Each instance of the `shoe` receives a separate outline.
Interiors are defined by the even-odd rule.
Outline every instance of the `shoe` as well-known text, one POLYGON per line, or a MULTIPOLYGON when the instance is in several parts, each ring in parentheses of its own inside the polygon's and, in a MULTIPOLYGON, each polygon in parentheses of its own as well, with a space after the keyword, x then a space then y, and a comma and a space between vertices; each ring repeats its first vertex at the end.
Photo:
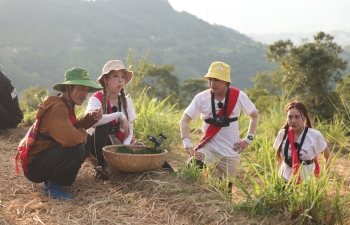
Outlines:
MULTIPOLYGON (((227 193, 231 198, 232 196, 232 192, 233 194, 232 188, 233 190, 233 183, 232 182, 228 182, 227 185, 227 193)), ((222 177, 219 177, 220 182, 224 181, 223 180, 222 177)))
POLYGON ((187 168, 196 167, 201 170, 206 167, 206 164, 202 161, 197 159, 193 159, 193 157, 189 157, 191 158, 188 158, 186 162, 187 166, 187 168))
POLYGON ((230 197, 232 197, 232 193, 233 183, 232 182, 228 182, 228 193, 230 197))
POLYGON ((43 191, 45 195, 52 197, 56 199, 73 199, 73 196, 67 193, 63 190, 62 190, 61 186, 57 185, 54 184, 49 181, 44 181, 44 187, 43 191))
POLYGON ((108 181, 109 179, 108 171, 107 171, 100 166, 99 166, 95 168, 96 172, 94 180, 95 182, 102 181, 108 181))

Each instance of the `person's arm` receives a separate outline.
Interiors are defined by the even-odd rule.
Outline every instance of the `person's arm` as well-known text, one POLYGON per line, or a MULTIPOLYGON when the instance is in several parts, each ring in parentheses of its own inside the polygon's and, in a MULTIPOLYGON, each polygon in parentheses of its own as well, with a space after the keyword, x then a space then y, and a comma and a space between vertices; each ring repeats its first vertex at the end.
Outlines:
POLYGON ((277 169, 278 171, 281 166, 284 159, 282 155, 281 156, 281 152, 277 153, 282 141, 283 141, 284 130, 280 130, 277 135, 274 142, 273 147, 276 151, 276 159, 277 165, 277 169))
POLYGON ((279 158, 277 158, 277 170, 279 170, 283 161, 283 158, 281 157, 279 158))
POLYGON ((180 121, 180 127, 181 137, 183 141, 184 145, 184 147, 189 155, 192 156, 193 154, 191 146, 190 137, 190 129, 189 124, 191 120, 192 120, 190 116, 189 116, 185 113, 184 113, 180 121))
POLYGON ((313 142, 313 146, 315 154, 318 155, 323 154, 323 155, 325 159, 324 165, 326 169, 329 162, 330 155, 331 153, 327 145, 326 141, 324 137, 321 133, 320 131, 314 130, 315 134, 315 136, 313 142))
POLYGON ((122 112, 113 112, 115 113, 107 114, 103 114, 102 118, 96 123, 91 127, 95 127, 94 128, 100 125, 103 125, 108 123, 114 120, 120 119, 121 121, 127 118, 126 117, 122 112))
POLYGON ((133 128, 132 123, 129 123, 128 121, 129 127, 129 135, 124 139, 123 144, 126 145, 130 145, 130 144, 132 140, 133 132, 133 128))
POLYGON ((256 110, 249 114, 250 118, 250 124, 249 124, 247 137, 245 139, 235 143, 234 146, 234 150, 238 151, 242 151, 248 147, 251 143, 252 142, 257 129, 260 118, 260 116, 257 110, 256 110))
POLYGON ((253 112, 249 115, 250 117, 250 122, 248 130, 248 132, 247 136, 245 140, 249 145, 252 141, 249 137, 249 136, 254 137, 255 134, 257 129, 260 118, 260 116, 257 110, 253 112))
POLYGON ((92 95, 89 99, 87 106, 85 110, 85 115, 89 113, 89 112, 94 110, 98 108, 101 108, 103 111, 102 106, 102 104, 99 99, 93 96, 92 95))

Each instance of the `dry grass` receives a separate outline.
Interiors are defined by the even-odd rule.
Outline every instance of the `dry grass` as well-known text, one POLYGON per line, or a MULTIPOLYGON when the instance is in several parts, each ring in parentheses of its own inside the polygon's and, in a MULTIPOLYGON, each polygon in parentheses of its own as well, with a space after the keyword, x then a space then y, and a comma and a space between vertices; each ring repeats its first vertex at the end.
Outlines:
MULTIPOLYGON (((242 211, 232 211, 232 205, 222 194, 214 188, 210 188, 191 183, 184 182, 165 171, 158 171, 143 173, 126 173, 110 170, 111 177, 110 181, 103 183, 97 183, 93 182, 94 170, 91 162, 84 163, 74 184, 70 187, 63 187, 67 192, 75 196, 73 200, 56 200, 46 196, 42 193, 43 183, 36 184, 29 181, 22 175, 15 175, 13 160, 19 140, 25 135, 27 128, 18 128, 0 132, 0 152, 2 156, 0 167, 0 224, 127 224, 252 224, 290 224, 289 220, 282 216, 275 215, 268 220, 258 217, 251 218, 248 212, 242 211)), ((186 156, 176 152, 169 154, 168 162, 176 168, 179 164, 185 160, 186 156)), ((235 187, 233 198, 233 202, 243 202, 244 194, 235 187)), ((238 178, 243 177, 244 173, 240 171, 238 178)), ((348 170, 348 161, 343 169, 348 170)))
MULTIPOLYGON (((2 131, 0 148, 2 159, 0 166, 1 179, 0 184, 0 224, 223 224, 228 223, 233 224, 236 219, 230 211, 230 204, 216 193, 206 188, 180 182, 166 171, 159 171, 144 173, 129 174, 111 170, 112 176, 110 181, 103 183, 97 183, 93 181, 94 172, 92 162, 84 163, 78 175, 77 179, 71 187, 63 187, 67 192, 76 197, 72 200, 57 200, 49 198, 42 193, 43 183, 36 184, 29 181, 22 175, 15 175, 13 160, 17 147, 18 142, 24 135, 27 129, 21 128, 2 131)), ((176 167, 176 161, 169 162, 176 167)), ((241 219, 248 221, 245 217, 241 219)))

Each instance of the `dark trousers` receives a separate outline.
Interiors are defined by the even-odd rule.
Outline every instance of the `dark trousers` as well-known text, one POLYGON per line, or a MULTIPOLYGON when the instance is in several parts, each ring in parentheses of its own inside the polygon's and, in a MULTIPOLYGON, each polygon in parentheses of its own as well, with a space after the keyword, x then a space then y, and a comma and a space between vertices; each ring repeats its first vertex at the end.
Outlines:
POLYGON ((49 181, 57 185, 64 186, 68 186, 72 185, 75 180, 79 170, 86 157, 87 154, 83 144, 79 144, 74 147, 63 147, 60 145, 44 151, 40 153, 33 158, 32 162, 28 164, 28 173, 23 174, 30 180, 35 183, 40 183, 48 180, 49 181))
POLYGON ((97 126, 93 135, 88 135, 88 140, 86 144, 85 143, 85 148, 93 154, 97 159, 97 166, 102 166, 104 169, 106 165, 102 150, 104 146, 111 145, 111 143, 109 139, 109 124, 105 124, 103 125, 97 126))
POLYGON ((14 128, 15 127, 19 124, 20 120, 19 122, 18 119, 17 119, 1 105, 0 106, 0 129, 14 128))

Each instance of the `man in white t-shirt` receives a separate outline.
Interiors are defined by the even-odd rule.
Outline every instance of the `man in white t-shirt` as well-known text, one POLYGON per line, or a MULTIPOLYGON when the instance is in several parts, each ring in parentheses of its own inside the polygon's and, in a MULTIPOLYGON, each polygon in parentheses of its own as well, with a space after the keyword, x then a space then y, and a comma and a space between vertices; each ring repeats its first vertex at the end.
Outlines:
POLYGON ((210 168, 214 168, 218 169, 219 177, 227 179, 229 187, 232 187, 232 179, 235 177, 240 160, 240 153, 248 147, 253 140, 258 124, 260 117, 255 106, 244 92, 234 88, 229 87, 231 82, 230 75, 230 66, 222 62, 213 62, 210 67, 207 74, 203 77, 208 81, 209 89, 197 94, 185 111, 181 119, 180 124, 181 136, 186 150, 190 158, 194 156, 198 164, 203 163, 210 168), (189 124, 191 120, 195 120, 199 115, 203 119, 202 128, 204 136, 201 141, 193 150, 190 139, 190 129, 189 124), (239 125, 237 120, 240 114, 242 109, 246 115, 250 116, 250 122, 248 130, 248 136, 244 139, 240 139, 239 134, 239 125))

